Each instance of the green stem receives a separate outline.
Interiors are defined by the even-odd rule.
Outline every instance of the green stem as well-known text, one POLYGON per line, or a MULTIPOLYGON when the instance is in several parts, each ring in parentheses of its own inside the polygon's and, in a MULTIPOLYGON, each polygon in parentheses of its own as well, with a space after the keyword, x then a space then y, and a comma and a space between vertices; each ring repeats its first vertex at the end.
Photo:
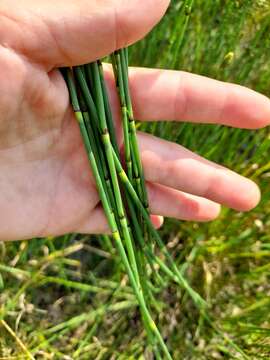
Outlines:
MULTIPOLYGON (((148 227, 151 234, 165 257, 168 261, 171 267, 172 271, 177 279, 177 281, 189 294, 195 303, 200 309, 206 306, 205 302, 198 293, 197 293, 192 289, 175 264, 171 256, 161 238, 159 234, 154 227, 149 216, 149 215, 140 200, 137 194, 129 180, 119 160, 114 153, 114 160, 116 165, 117 171, 121 181, 133 200, 135 205, 141 213, 148 227)), ((171 272, 167 272, 168 275, 171 276, 171 272)))
POLYGON ((127 173, 130 180, 131 182, 133 178, 133 166, 131 156, 131 148, 129 134, 129 130, 128 115, 125 95, 124 88, 124 81, 122 71, 119 71, 120 56, 116 53, 114 63, 117 65, 114 67, 116 83, 118 91, 119 97, 122 116, 122 122, 124 139, 125 151, 125 161, 127 168, 127 173))
POLYGON ((92 63, 92 73, 94 77, 94 81, 96 92, 97 108, 96 108, 83 73, 79 67, 75 69, 75 74, 87 105, 91 114, 100 125, 101 129, 101 135, 106 156, 109 168, 116 205, 118 218, 122 228, 123 236, 127 249, 132 268, 137 282, 139 285, 139 276, 135 256, 129 231, 128 224, 123 204, 113 156, 113 149, 111 144, 109 131, 107 125, 106 117, 101 84, 98 67, 97 63, 92 63))
POLYGON ((139 182, 141 190, 141 200, 145 208, 149 211, 149 206, 148 197, 145 184, 145 180, 143 168, 141 160, 137 136, 133 110, 130 92, 129 88, 129 78, 128 63, 127 58, 128 60, 127 50, 123 49, 117 53, 117 57, 118 73, 122 73, 123 83, 123 90, 125 97, 126 108, 128 116, 129 128, 130 138, 130 142, 136 166, 136 175, 135 173, 136 178, 139 178, 139 182))
MULTIPOLYGON (((95 178, 98 191, 113 237, 127 272, 142 312, 144 321, 147 322, 148 329, 152 331, 161 347, 167 359, 172 360, 172 359, 165 343, 156 325, 153 320, 147 307, 137 278, 136 277, 137 266, 133 269, 126 254, 124 246, 123 246, 115 217, 109 204, 108 198, 104 189, 104 185, 101 179, 98 167, 92 148, 93 141, 89 137, 84 120, 82 112, 81 112, 74 82, 70 68, 67 72, 67 81, 75 114, 78 121, 91 167, 95 178)), ((100 108, 101 114, 100 120, 103 133, 103 142, 109 166, 114 187, 114 191, 120 191, 117 176, 114 157, 118 158, 112 147, 106 124, 106 116, 103 119, 102 108, 100 108)), ((89 90, 82 71, 77 67, 78 82, 79 82, 87 104, 95 118, 95 120, 99 120, 97 114, 94 103, 89 90)), ((122 202, 119 202, 119 194, 116 203, 119 211, 124 217, 120 219, 123 230, 127 229, 127 233, 123 234, 128 238, 124 240, 129 242, 125 245, 133 247, 129 234, 127 223, 124 212, 121 213, 122 207, 122 202)), ((100 98, 99 89, 97 89, 97 101, 99 102, 99 106, 101 107, 101 100, 100 98)), ((132 253, 133 249, 131 247, 131 255, 135 257, 132 253)))

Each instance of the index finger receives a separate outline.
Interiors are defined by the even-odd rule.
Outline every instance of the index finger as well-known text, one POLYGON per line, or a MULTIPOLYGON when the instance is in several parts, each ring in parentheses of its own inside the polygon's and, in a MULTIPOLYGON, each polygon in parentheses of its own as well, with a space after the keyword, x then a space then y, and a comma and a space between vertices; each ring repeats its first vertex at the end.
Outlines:
POLYGON ((252 129, 264 127, 270 124, 270 100, 265 96, 247 88, 242 86, 210 79, 205 77, 184 72, 164 70, 158 70, 138 68, 132 68, 130 71, 130 83, 134 107, 135 116, 139 120, 143 120, 154 121, 158 120, 181 121, 205 123, 213 123, 248 129, 252 129))

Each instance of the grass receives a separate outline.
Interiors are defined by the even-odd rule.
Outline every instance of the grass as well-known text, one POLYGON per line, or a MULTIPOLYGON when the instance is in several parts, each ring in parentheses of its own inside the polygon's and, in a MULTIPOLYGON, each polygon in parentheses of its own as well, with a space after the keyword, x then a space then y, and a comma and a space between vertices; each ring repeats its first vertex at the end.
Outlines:
MULTIPOLYGON (((270 148, 270 136, 269 129, 252 132, 226 128, 221 126, 155 123, 140 126, 165 138, 176 141, 196 152, 252 178, 260 184, 263 192, 262 203, 248 215, 223 209, 220 219, 210 224, 185 223, 168 220, 160 233, 180 271, 188 280, 190 285, 207 300, 213 327, 209 325, 188 294, 167 277, 153 288, 159 326, 174 359, 270 359, 269 277, 270 237, 270 190, 269 186, 270 168, 269 158, 270 148)), ((130 359, 151 358, 146 349, 147 340, 133 293, 119 257, 110 239, 84 236, 73 234, 60 238, 34 239, 29 242, 0 243, 1 320, 0 329, 0 358, 19 359, 27 358, 27 352, 38 359, 130 359)), ((194 0, 193 11, 189 11, 192 2, 175 0, 163 21, 146 39, 131 49, 131 64, 181 69, 249 86, 269 96, 270 68, 268 64, 270 49, 268 36, 270 28, 270 9, 267 1, 194 0), (190 18, 184 35, 183 25, 187 24, 187 17, 190 18), (183 15, 179 21, 180 10, 183 15)))

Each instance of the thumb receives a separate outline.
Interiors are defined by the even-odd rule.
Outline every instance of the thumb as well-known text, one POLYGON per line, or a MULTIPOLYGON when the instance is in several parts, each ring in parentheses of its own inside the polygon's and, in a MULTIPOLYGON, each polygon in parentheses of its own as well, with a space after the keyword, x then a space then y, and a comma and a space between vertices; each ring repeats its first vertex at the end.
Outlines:
POLYGON ((3 44, 26 56, 32 60, 43 65, 48 69, 56 67, 77 65, 90 62, 109 54, 115 50, 133 43, 145 36, 162 17, 168 6, 169 0, 69 0, 47 1, 25 0, 19 3, 15 0, 3 0, 0 5, 1 27, 0 45, 3 44), (13 1, 16 6, 11 6, 13 1))

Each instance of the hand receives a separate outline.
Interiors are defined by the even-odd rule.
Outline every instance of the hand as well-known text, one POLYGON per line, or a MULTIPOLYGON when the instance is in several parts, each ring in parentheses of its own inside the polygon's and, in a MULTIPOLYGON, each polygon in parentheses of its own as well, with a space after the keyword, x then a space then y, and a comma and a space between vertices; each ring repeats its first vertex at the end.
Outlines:
MULTIPOLYGON (((59 0, 55 2, 28 0, 18 2, 14 0, 2 0, 0 6, 0 184, 0 240, 23 239, 74 232, 99 233, 107 230, 106 220, 103 213, 78 128, 69 104, 69 96, 65 83, 57 69, 61 66, 71 66, 92 61, 140 39, 158 22, 168 6, 168 0, 113 0, 107 1, 59 0)), ((249 210, 258 204, 260 194, 256 185, 243 177, 201 158, 182 147, 145 134, 138 134, 148 187, 152 213, 180 219, 206 221, 217 217, 222 204, 241 211, 249 210)), ((265 97, 245 88, 181 72, 139 69, 132 69, 130 77, 136 119, 159 120, 163 119, 208 122, 253 129, 266 126, 270 119, 270 101, 265 97)), ((109 68, 106 73, 115 116, 119 124, 118 100, 109 68)), ((157 225, 159 218, 153 218, 157 225)))

